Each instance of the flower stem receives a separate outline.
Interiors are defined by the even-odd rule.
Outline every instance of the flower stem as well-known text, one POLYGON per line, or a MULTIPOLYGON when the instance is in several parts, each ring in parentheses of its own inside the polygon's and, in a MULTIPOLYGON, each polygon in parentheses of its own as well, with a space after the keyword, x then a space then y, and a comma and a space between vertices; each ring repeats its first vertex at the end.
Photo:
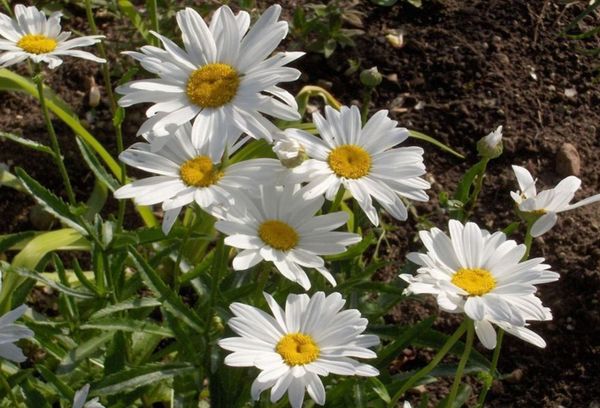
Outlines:
POLYGON ((453 334, 446 342, 434 357, 428 365, 424 367, 408 379, 408 380, 393 397, 388 405, 389 408, 395 407, 398 401, 404 394, 408 390, 421 379, 434 369, 441 361, 454 345, 461 337, 467 329, 467 320, 465 320, 457 329, 453 334))
POLYGON ((345 191, 344 185, 340 185, 340 186, 332 204, 329 209, 328 213, 334 212, 339 210, 345 191))
POLYGON ((488 391, 491 387, 494 376, 496 371, 503 339, 504 334, 504 330, 500 329, 498 330, 496 348, 495 347, 489 372, 492 381, 486 382, 479 396, 477 403, 477 408, 483 408, 488 391))
POLYGON ((372 96, 372 94, 375 88, 373 87, 367 87, 364 91, 361 109, 360 108, 361 118, 361 125, 362 123, 363 127, 367 120, 369 110, 369 106, 371 102, 372 96))
POLYGON ((40 103, 45 123, 50 137, 51 147, 54 153, 54 159, 63 180, 70 205, 75 205, 76 201, 69 177, 65 166, 56 134, 51 121, 46 103, 44 92, 43 77, 42 73, 40 72, 38 67, 38 72, 33 79, 36 84, 40 103))
POLYGON ((0 366, 0 382, 5 389, 14 407, 18 407, 19 405, 17 401, 16 397, 10 385, 7 380, 1 365, 0 366))
POLYGON ((446 408, 452 407, 456 398, 466 364, 470 355, 473 343, 474 335, 474 330, 473 321, 467 318, 465 318, 467 325, 467 335, 466 339, 465 348, 461 357, 455 376, 447 402, 446 408))
POLYGON ((527 260, 529 257, 532 245, 533 238, 531 234, 531 230, 534 223, 533 221, 528 221, 527 223, 527 227, 524 242, 526 247, 526 251, 522 259, 522 261, 527 260))
MULTIPOLYGON (((159 23, 157 10, 158 10, 157 4, 157 0, 148 0, 147 3, 148 10, 150 17, 151 24, 152 30, 156 32, 156 33, 160 33, 159 30, 159 23)), ((153 38, 154 45, 158 46, 159 45, 159 41, 157 38, 153 38)))

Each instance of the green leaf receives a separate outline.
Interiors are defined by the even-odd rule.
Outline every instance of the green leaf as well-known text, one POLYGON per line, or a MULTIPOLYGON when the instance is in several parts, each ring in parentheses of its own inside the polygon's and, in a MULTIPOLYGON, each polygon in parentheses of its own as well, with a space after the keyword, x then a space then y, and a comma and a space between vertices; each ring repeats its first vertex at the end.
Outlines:
POLYGON ((99 349, 114 336, 112 332, 106 332, 94 336, 88 340, 80 344, 76 347, 70 350, 65 358, 60 363, 57 369, 57 373, 64 373, 71 372, 77 365, 82 360, 98 352, 99 349))
POLYGON ((129 251, 135 265, 143 280, 150 289, 159 295, 164 307, 168 310, 175 316, 180 319, 198 333, 204 333, 204 323, 197 314, 183 303, 177 294, 167 287, 160 277, 138 252, 134 248, 130 246, 129 251))
POLYGON ((76 139, 77 144, 86 163, 95 176, 100 181, 113 192, 120 187, 120 183, 109 173, 105 169, 97 158, 95 154, 89 146, 78 139, 76 139))
POLYGON ((481 173, 482 170, 485 165, 484 161, 480 161, 473 166, 463 175, 458 184, 454 197, 457 200, 463 203, 463 204, 467 202, 469 198, 471 187, 472 186, 476 176, 481 173))
POLYGON ((376 5, 386 7, 390 7, 396 4, 397 2, 397 0, 370 0, 376 5))
POLYGON ((93 320, 80 326, 80 330, 85 330, 96 329, 106 331, 111 331, 140 332, 154 334, 165 337, 173 337, 173 332, 169 329, 152 322, 132 319, 124 318, 112 318, 110 319, 93 320))
POLYGON ((118 5, 120 10, 131 22, 136 29, 141 35, 144 39, 144 41, 149 43, 152 42, 153 37, 150 36, 149 31, 145 24, 143 19, 137 11, 135 6, 131 2, 127 0, 119 0, 118 5))
POLYGON ((399 337, 395 338, 392 342, 387 345, 378 353, 378 357, 375 363, 375 366, 382 368, 387 367, 392 360, 399 355, 399 354, 411 341, 425 330, 429 329, 435 320, 435 316, 432 316, 415 325, 409 327, 401 333, 399 337))
POLYGON ((2 166, 0 166, 0 186, 5 186, 13 189, 18 191, 27 193, 27 190, 23 186, 17 177, 15 176, 2 166))
POLYGON ((90 394, 90 396, 103 396, 116 394, 135 389, 144 386, 157 383, 166 379, 172 378, 175 376, 184 375, 192 373, 199 368, 192 365, 184 363, 172 363, 168 364, 150 364, 110 375, 94 386, 94 390, 90 394))
POLYGON ((62 381, 51 371, 44 366, 40 364, 35 366, 42 375, 46 381, 52 384, 58 391, 62 398, 72 401, 74 397, 75 393, 72 388, 62 381))
POLYGON ((454 150, 450 147, 432 137, 417 131, 409 130, 410 137, 430 143, 444 151, 450 153, 458 158, 465 159, 465 156, 458 152, 454 150))
POLYGON ((51 148, 45 145, 35 141, 28 139, 9 133, 0 131, 0 139, 7 139, 33 150, 48 154, 54 157, 54 153, 51 148))
POLYGON ((9 250, 14 249, 13 247, 18 244, 35 236, 35 231, 25 231, 22 232, 0 236, 0 253, 9 250))
POLYGON ((73 289, 47 278, 42 274, 29 269, 10 266, 7 262, 2 262, 0 265, 0 269, 5 273, 13 273, 23 277, 34 279, 58 291, 70 296, 82 299, 90 299, 95 298, 95 295, 86 291, 81 291, 73 289))
POLYGON ((83 220, 72 212, 69 206, 61 199, 44 187, 38 182, 27 174, 23 169, 17 167, 16 172, 17 176, 36 201, 42 205, 44 209, 58 218, 63 222, 83 235, 87 235, 86 229, 82 226, 83 220))
POLYGON ((371 384, 372 390, 385 402, 389 404, 391 402, 391 398, 385 386, 380 380, 375 377, 369 377, 368 379, 371 384))
POLYGON ((131 299, 112 305, 108 306, 97 311, 90 316, 90 319, 96 320, 105 317, 114 313, 126 310, 138 309, 162 306, 161 302, 154 298, 145 297, 143 298, 135 298, 131 299))

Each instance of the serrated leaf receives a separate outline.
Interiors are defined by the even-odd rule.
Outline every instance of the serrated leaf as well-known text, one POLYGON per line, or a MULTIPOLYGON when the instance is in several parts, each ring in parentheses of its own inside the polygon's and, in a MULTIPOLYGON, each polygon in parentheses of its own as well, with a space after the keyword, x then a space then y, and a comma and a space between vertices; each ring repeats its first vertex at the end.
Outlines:
POLYGON ((0 166, 0 186, 5 186, 21 192, 27 193, 27 190, 23 186, 17 177, 10 172, 2 166, 0 166))
POLYGON ((135 265, 143 280, 150 289, 160 296, 163 306, 175 316, 180 319, 198 333, 204 332, 203 322, 197 314, 186 306, 181 300, 162 280, 154 270, 140 255, 134 248, 130 246, 129 250, 135 265))
POLYGON ((80 330, 85 330, 96 329, 106 331, 142 332, 147 333, 154 334, 165 337, 174 337, 173 332, 169 329, 152 322, 148 321, 124 318, 105 318, 107 319, 93 320, 88 322, 80 326, 80 330))
POLYGON ((70 296, 82 299, 90 299, 95 298, 95 294, 85 291, 76 290, 47 278, 42 274, 29 269, 11 266, 10 264, 3 262, 0 265, 0 269, 5 273, 13 273, 23 277, 30 278, 42 283, 60 292, 70 296))
POLYGON ((90 316, 90 319, 96 320, 107 316, 120 311, 153 307, 157 307, 163 304, 155 298, 143 297, 145 298, 137 298, 131 299, 112 305, 108 306, 97 311, 90 316))
POLYGON ((409 136, 416 139, 425 141, 457 157, 465 160, 465 156, 448 146, 443 143, 432 137, 417 131, 409 130, 409 136))
POLYGON ((69 351, 67 355, 60 363, 57 369, 57 373, 66 373, 72 371, 80 361, 98 352, 99 349, 108 341, 113 337, 113 333, 107 332, 95 336, 88 340, 78 345, 69 351))
POLYGON ((170 364, 150 364, 113 374, 108 376, 99 383, 95 385, 94 389, 89 396, 103 396, 116 394, 144 386, 157 383, 163 380, 171 378, 175 376, 190 374, 199 369, 192 365, 184 363, 172 363, 170 364))
POLYGON ((84 143, 80 140, 76 139, 77 144, 84 159, 89 168, 90 168, 98 180, 102 182, 107 188, 113 192, 120 187, 120 183, 109 173, 106 170, 97 158, 95 154, 88 145, 84 143))
POLYGON ((54 157, 54 153, 50 147, 36 141, 25 138, 20 136, 5 132, 0 131, 0 138, 10 140, 23 146, 36 151, 48 154, 54 157))

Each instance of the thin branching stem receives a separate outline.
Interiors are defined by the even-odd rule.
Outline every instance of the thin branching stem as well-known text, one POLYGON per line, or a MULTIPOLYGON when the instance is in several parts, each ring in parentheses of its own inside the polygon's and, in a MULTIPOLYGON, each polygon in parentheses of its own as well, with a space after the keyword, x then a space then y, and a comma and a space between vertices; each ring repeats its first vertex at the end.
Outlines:
POLYGON ((477 408, 483 408, 487 394, 491 386, 496 372, 500 354, 504 333, 504 329, 499 329, 497 335, 497 340, 492 359, 489 372, 490 376, 490 381, 485 383, 477 401, 477 408))
POLYGON ((473 343, 474 335, 474 331, 473 320, 466 318, 465 320, 467 324, 467 334, 465 346, 463 353, 459 362, 455 376, 447 402, 446 408, 452 407, 456 398, 460 384, 461 384, 463 373, 470 355, 473 343))

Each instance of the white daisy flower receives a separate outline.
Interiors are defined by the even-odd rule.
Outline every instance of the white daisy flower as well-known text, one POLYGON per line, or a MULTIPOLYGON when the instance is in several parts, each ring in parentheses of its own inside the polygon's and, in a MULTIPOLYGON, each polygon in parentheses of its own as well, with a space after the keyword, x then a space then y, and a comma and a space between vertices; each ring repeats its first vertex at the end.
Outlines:
POLYGON ((409 136, 407 129, 396 127, 397 122, 388 118, 386 109, 379 111, 361 128, 360 112, 355 105, 350 108, 343 106, 339 112, 326 105, 324 119, 317 111, 313 115, 313 120, 321 136, 320 139, 304 131, 296 129, 287 129, 285 133, 287 137, 298 141, 303 147, 310 158, 294 169, 294 173, 304 175, 308 183, 304 197, 309 199, 325 193, 326 198, 331 202, 342 184, 349 191, 374 225, 379 225, 378 213, 372 202, 372 197, 394 218, 404 221, 407 217, 407 210, 400 197, 421 201, 427 201, 428 197, 424 190, 430 187, 428 182, 419 177, 425 173, 422 148, 416 147, 393 148, 409 136))
POLYGON ((104 36, 98 35, 81 37, 69 40, 71 32, 61 32, 61 12, 55 12, 48 18, 34 6, 27 7, 19 4, 14 7, 15 20, 0 12, 0 36, 5 39, 0 39, 0 51, 4 51, 0 56, 0 67, 5 67, 19 63, 29 58, 36 63, 44 62, 48 64, 49 68, 54 69, 63 63, 61 57, 66 56, 76 57, 102 63, 107 62, 88 52, 75 49, 81 47, 89 46, 98 43, 104 36))
POLYGON ((375 358, 376 354, 367 348, 380 344, 377 336, 362 334, 369 322, 355 309, 340 311, 346 302, 338 292, 327 296, 321 291, 311 297, 305 294, 300 295, 288 294, 284 311, 269 294, 264 294, 273 316, 251 306, 234 302, 230 307, 235 316, 227 323, 238 336, 219 340, 220 347, 234 352, 225 357, 225 364, 238 367, 256 367, 262 371, 252 384, 251 391, 253 400, 259 400, 262 391, 271 388, 271 402, 277 402, 287 391, 292 408, 301 408, 306 390, 316 404, 325 405, 326 395, 324 387, 319 377, 331 374, 366 376, 376 376, 380 373, 372 366, 358 362, 353 358, 375 358))
POLYGON ((520 191, 516 192, 511 192, 511 196, 517 205, 519 210, 524 213, 528 213, 539 217, 532 226, 531 230, 531 234, 534 238, 540 236, 551 229, 556 223, 558 213, 574 209, 589 204, 600 201, 600 193, 582 200, 574 204, 569 204, 576 192, 581 187, 581 181, 578 177, 570 176, 564 179, 554 188, 542 191, 539 193, 536 192, 535 181, 529 171, 523 167, 514 165, 512 167, 517 179, 519 185, 520 191))
MULTIPOLYGON (((14 344, 15 342, 25 338, 29 338, 34 336, 34 332, 25 326, 13 323, 24 314, 28 309, 26 305, 22 305, 0 317, 0 357, 13 362, 18 363, 23 362, 27 359, 20 348, 14 344)), ((0 291, 2 287, 2 274, 0 271, 0 291)))
POLYGON ((106 408, 99 402, 99 398, 97 397, 87 402, 86 403, 87 397, 89 392, 90 384, 86 384, 79 390, 75 394, 73 403, 72 408, 106 408))
POLYGON ((300 74, 298 70, 284 66, 304 54, 299 52, 281 52, 269 57, 287 33, 289 27, 285 21, 278 21, 281 9, 280 5, 273 5, 266 10, 250 30, 250 16, 242 10, 235 16, 228 6, 223 6, 216 10, 209 27, 197 12, 190 8, 177 12, 177 21, 182 33, 184 49, 160 34, 152 33, 162 41, 164 49, 151 46, 143 46, 140 52, 127 52, 148 71, 160 78, 134 81, 117 88, 117 92, 123 95, 118 104, 125 107, 140 103, 154 103, 146 112, 149 118, 141 127, 138 134, 143 134, 151 131, 158 136, 165 135, 171 127, 176 127, 193 120, 192 141, 197 147, 206 139, 210 139, 211 155, 220 156, 228 142, 233 144, 244 131, 256 139, 261 138, 271 141, 271 134, 278 130, 263 114, 286 120, 296 120, 300 118, 294 97, 275 84, 297 80, 300 74))
POLYGON ((436 295, 438 304, 443 310, 455 313, 463 312, 474 321, 477 336, 486 348, 494 348, 496 344, 496 336, 492 323, 521 338, 539 347, 546 347, 542 338, 527 328, 527 321, 538 320, 550 320, 552 317, 549 309, 542 306, 541 301, 535 295, 537 288, 533 285, 558 280, 559 274, 548 270, 550 266, 544 263, 544 258, 535 258, 521 262, 526 250, 526 246, 507 239, 505 234, 501 232, 491 234, 470 222, 464 225, 454 219, 449 221, 450 238, 437 227, 427 231, 420 231, 420 237, 428 253, 411 253, 406 256, 409 260, 421 266, 415 276, 406 273, 399 276, 408 283, 407 293, 436 295))
POLYGON ((236 201, 236 206, 229 209, 223 214, 223 219, 215 223, 215 228, 228 236, 225 240, 225 244, 242 249, 233 260, 233 269, 238 270, 245 270, 257 264, 262 260, 273 262, 281 274, 288 279, 298 283, 307 290, 312 286, 303 267, 314 268, 324 276, 333 286, 337 283, 325 266, 321 255, 331 255, 346 252, 346 247, 360 241, 361 237, 357 234, 333 230, 345 224, 349 216, 344 211, 315 216, 323 204, 323 198, 318 196, 308 200, 302 198, 303 191, 290 185, 280 188, 269 186, 261 186, 259 195, 236 201))
POLYGON ((502 141, 502 132, 503 126, 498 126, 497 129, 490 133, 482 139, 486 146, 490 149, 495 149, 502 141))
POLYGON ((163 143, 164 138, 154 140, 149 143, 145 142, 136 143, 119 155, 121 162, 156 175, 135 181, 118 189, 114 194, 117 199, 133 198, 138 205, 150 205, 161 203, 165 214, 163 222, 163 231, 168 234, 182 207, 195 201, 201 208, 209 212, 217 205, 233 205, 240 189, 249 189, 257 183, 270 183, 281 171, 285 170, 278 160, 265 158, 248 160, 223 167, 220 154, 215 156, 209 147, 210 139, 206 139, 197 147, 193 146, 190 138, 191 127, 189 123, 180 127, 169 139, 168 143, 163 143), (156 143, 160 144, 159 148, 154 147, 156 143))

